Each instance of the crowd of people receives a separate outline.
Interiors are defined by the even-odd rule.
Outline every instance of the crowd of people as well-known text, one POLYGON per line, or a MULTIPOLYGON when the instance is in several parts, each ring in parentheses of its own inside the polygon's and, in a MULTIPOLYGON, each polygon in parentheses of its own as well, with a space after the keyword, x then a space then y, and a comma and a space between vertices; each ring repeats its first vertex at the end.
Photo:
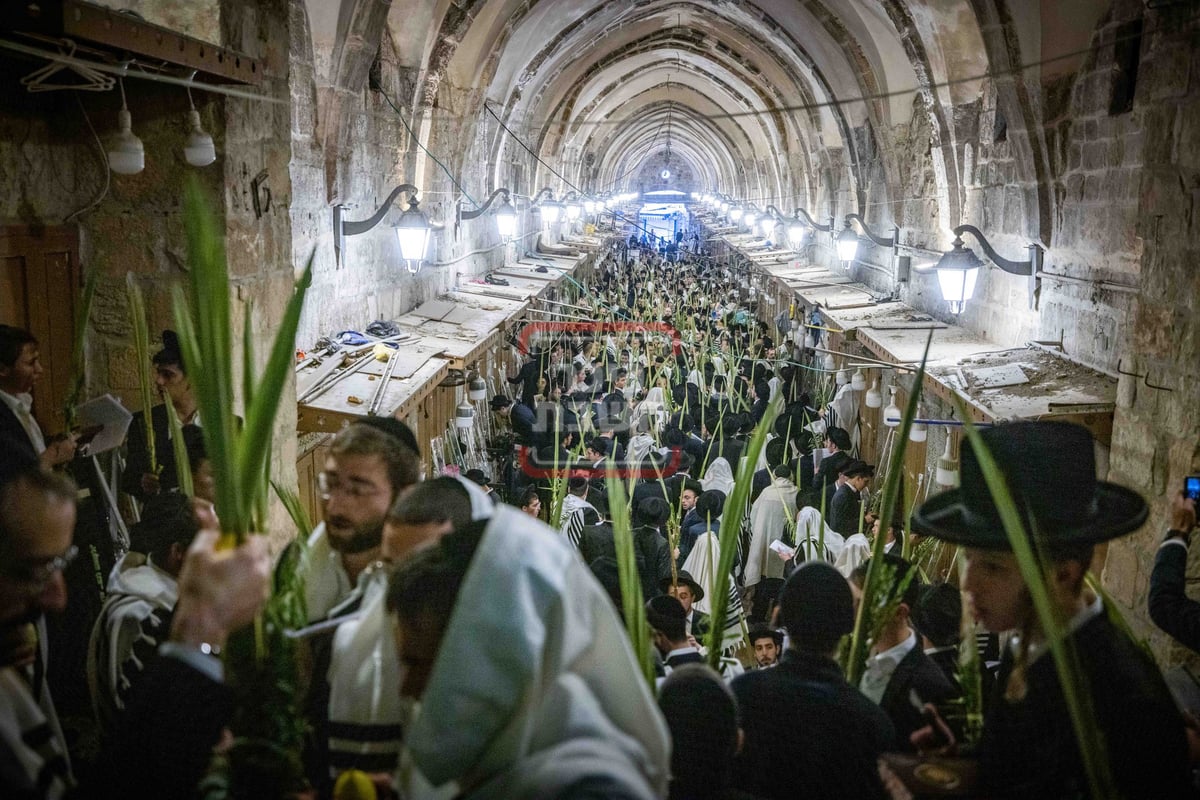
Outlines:
MULTIPOLYGON (((379 797, 675 798, 908 797, 921 792, 904 766, 923 759, 954 779, 962 796, 1192 797, 1199 741, 1156 667, 1086 580, 1096 545, 1142 527, 1148 507, 1137 493, 1096 479, 1092 437, 1082 427, 1046 422, 1011 423, 984 430, 983 438, 1016 496, 1047 576, 1039 594, 1027 586, 971 445, 962 446, 961 487, 931 496, 911 512, 911 529, 880 529, 880 500, 870 487, 877 467, 858 459, 856 410, 792 335, 787 313, 765 322, 736 274, 703 254, 699 236, 670 259, 628 247, 604 259, 582 298, 590 323, 535 342, 503 393, 489 400, 505 450, 494 483, 484 470, 422 478, 418 440, 398 419, 364 417, 334 436, 318 480, 323 520, 273 562, 261 537, 220 548, 211 475, 183 357, 170 334, 153 360, 160 394, 180 419, 196 496, 180 495, 172 447, 159 446, 152 465, 140 414, 132 426, 120 487, 142 510, 75 652, 98 737, 89 749, 64 726, 46 672, 61 656, 49 626, 68 604, 66 573, 111 521, 79 495, 87 484, 71 480, 72 436, 45 437, 29 411, 29 395, 41 374, 37 341, 24 330, 0 327, 0 332, 0 704, 0 796, 17 798, 193 796, 215 753, 228 750, 235 702, 220 659, 232 633, 250 624, 283 570, 302 580, 307 626, 291 633, 303 645, 304 789, 311 796, 339 796, 348 775, 363 776, 379 797), (640 659, 620 578, 622 524, 628 526, 651 649, 652 681, 640 659), (847 665, 847 645, 865 591, 873 600, 863 664, 847 665), (922 537, 961 548, 963 573, 913 556, 922 537), (1042 593, 1066 637, 1057 641, 1033 602, 1042 593), (731 574, 719 577, 723 546, 734 548, 731 574), (766 419, 765 444, 751 462, 753 436, 766 419), (1083 710, 1071 705, 1064 685, 1082 686, 1083 710), (728 595, 724 619, 713 619, 722 585, 728 595), (1057 645, 1071 655, 1065 681, 1057 645), (1080 715, 1095 738, 1080 737, 1080 715)), ((1184 640, 1200 629, 1200 608, 1181 592, 1195 506, 1179 497, 1159 560, 1151 609, 1157 623, 1184 640)), ((165 407, 150 409, 157 440, 171 439, 165 407)))

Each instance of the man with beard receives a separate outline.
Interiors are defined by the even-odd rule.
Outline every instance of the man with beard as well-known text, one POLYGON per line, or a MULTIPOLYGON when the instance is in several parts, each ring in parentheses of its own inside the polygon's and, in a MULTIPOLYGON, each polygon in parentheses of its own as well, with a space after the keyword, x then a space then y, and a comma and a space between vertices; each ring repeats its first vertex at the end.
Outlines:
POLYGON ((329 795, 338 776, 346 769, 362 770, 385 786, 396 768, 403 740, 401 727, 405 717, 395 687, 400 684, 402 673, 391 633, 391 620, 384 603, 391 568, 407 561, 422 549, 434 546, 445 534, 470 526, 473 515, 487 516, 494 505, 469 479, 443 476, 415 484, 403 491, 385 518, 380 552, 381 560, 366 570, 362 584, 361 613, 346 618, 332 634, 331 658, 318 686, 327 696, 326 715, 314 718, 314 750, 310 751, 309 772, 322 797, 329 795))
MULTIPOLYGON (((45 664, 45 639, 39 640, 33 628, 43 614, 61 612, 67 607, 67 585, 62 572, 80 552, 74 541, 76 487, 68 478, 40 470, 34 462, 15 457, 0 463, 0 798, 112 797, 147 798, 190 796, 211 761, 212 750, 232 716, 232 696, 225 683, 219 653, 232 632, 253 620, 268 592, 269 566, 265 537, 255 536, 235 549, 216 550, 218 535, 211 510, 196 518, 203 528, 189 549, 180 572, 176 611, 169 633, 112 736, 83 784, 75 786, 64 739, 43 673, 37 668, 39 648, 45 664)), ((13 452, 5 436, 0 435, 0 452, 13 452)))
POLYGON ((419 451, 415 438, 407 426, 397 420, 377 417, 354 422, 334 438, 322 473, 318 477, 325 519, 315 530, 308 541, 308 574, 304 576, 308 619, 314 622, 337 614, 351 597, 366 567, 380 559, 383 524, 388 511, 402 489, 416 482, 419 477, 419 451))

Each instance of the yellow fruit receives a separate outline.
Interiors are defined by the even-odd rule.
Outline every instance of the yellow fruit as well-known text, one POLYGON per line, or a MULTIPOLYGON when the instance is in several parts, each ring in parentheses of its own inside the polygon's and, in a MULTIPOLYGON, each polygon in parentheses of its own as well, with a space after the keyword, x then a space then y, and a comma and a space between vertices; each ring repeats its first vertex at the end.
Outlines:
POLYGON ((377 794, 375 787, 369 776, 360 770, 348 770, 340 775, 335 784, 333 794, 334 800, 376 800, 377 794))

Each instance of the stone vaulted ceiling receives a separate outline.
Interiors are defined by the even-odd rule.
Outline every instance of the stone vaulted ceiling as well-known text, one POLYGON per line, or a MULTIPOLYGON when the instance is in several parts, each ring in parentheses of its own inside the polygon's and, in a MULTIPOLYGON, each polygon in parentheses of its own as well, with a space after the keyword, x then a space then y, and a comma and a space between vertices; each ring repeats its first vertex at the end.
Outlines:
MULTIPOLYGON (((314 44, 330 43, 329 83, 350 92, 361 91, 367 75, 363 60, 384 48, 406 76, 404 102, 424 126, 418 134, 438 144, 461 171, 467 160, 485 165, 487 189, 523 181, 517 192, 532 193, 544 186, 598 193, 636 189, 651 164, 675 165, 674 173, 690 176, 689 190, 718 191, 785 210, 801 205, 824 215, 875 208, 874 216, 899 217, 895 188, 903 181, 893 138, 919 115, 928 135, 940 213, 945 220, 961 218, 965 168, 955 109, 980 101, 990 64, 998 58, 1007 65, 1015 51, 1044 49, 1035 26, 1010 22, 1027 0, 483 0, 384 2, 368 0, 308 0, 314 44), (508 168, 521 160, 530 164, 517 180, 508 168)), ((1013 128, 1036 109, 1015 107, 1005 112, 1013 128)), ((1031 177, 1037 172, 1039 153, 1030 151, 1022 168, 1031 177)), ((1010 87, 997 102, 1018 105, 1021 92, 1010 87)), ((338 136, 336 119, 325 140, 338 136)))

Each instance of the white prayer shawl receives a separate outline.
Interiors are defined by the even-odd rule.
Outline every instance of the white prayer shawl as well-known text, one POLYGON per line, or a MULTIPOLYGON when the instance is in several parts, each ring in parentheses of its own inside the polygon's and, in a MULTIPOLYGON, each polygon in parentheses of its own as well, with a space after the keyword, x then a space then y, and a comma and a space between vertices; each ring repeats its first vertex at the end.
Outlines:
POLYGON ((637 434, 630 439, 629 446, 626 457, 626 461, 636 469, 655 446, 654 438, 649 434, 637 434))
POLYGON ((129 551, 113 568, 107 584, 107 598, 96 621, 89 643, 87 673, 95 713, 103 725, 110 723, 115 710, 124 708, 119 696, 123 689, 122 666, 131 655, 143 621, 154 612, 170 612, 179 598, 176 578, 152 564, 144 554, 129 551))
POLYGON ((650 389, 643 400, 631 414, 631 426, 635 432, 638 427, 638 423, 641 418, 649 418, 651 432, 658 433, 663 429, 666 416, 666 400, 662 389, 656 386, 650 389))
POLYGON ((834 414, 833 424, 846 430, 850 435, 853 444, 857 444, 858 440, 857 401, 853 390, 850 384, 845 384, 839 388, 830 406, 834 414))
POLYGON ((15 667, 0 668, 0 786, 27 796, 52 799, 63 797, 70 784, 70 772, 62 736, 48 693, 44 692, 41 705, 32 695, 28 682, 15 667), (30 747, 29 741, 41 742, 38 747, 30 747))
POLYGON ((701 482, 704 491, 715 490, 722 491, 728 497, 732 493, 735 483, 731 467, 729 461, 723 457, 719 457, 710 463, 701 482))
POLYGON ((324 522, 320 522, 309 538, 308 547, 303 566, 306 607, 309 623, 326 618, 331 610, 345 600, 355 588, 341 562, 340 554, 330 545, 324 522))
POLYGON ((831 562, 836 564, 845 547, 845 538, 828 526, 824 524, 818 509, 808 506, 799 511, 797 517, 796 544, 796 561, 819 560, 826 560, 826 554, 831 562), (819 554, 821 542, 821 528, 824 527, 824 538, 825 554, 819 554))
MULTIPOLYGON (((718 536, 711 532, 707 532, 698 537, 683 566, 683 570, 689 573, 704 590, 704 597, 698 602, 693 602, 693 608, 711 615, 713 610, 712 601, 716 570, 720 560, 720 546, 718 536)), ((744 614, 740 595, 731 574, 728 582, 729 590, 729 599, 723 633, 722 651, 741 640, 744 624, 744 614)))
POLYGON ((689 373, 686 382, 697 386, 702 392, 706 391, 705 389, 702 371, 694 368, 689 373))
POLYGON ((595 509, 589 502, 568 492, 564 497, 558 526, 560 534, 568 540, 571 545, 577 548, 582 534, 582 530, 585 526, 584 513, 586 509, 595 509))
POLYGON ((835 566, 847 579, 857 567, 871 557, 871 545, 865 534, 856 533, 845 539, 845 546, 835 562, 835 566))
POLYGON ((744 584, 747 588, 755 585, 763 578, 783 578, 785 562, 770 550, 770 543, 785 538, 785 534, 795 516, 797 488, 787 477, 774 479, 771 485, 764 489, 752 505, 750 513, 751 536, 744 571, 744 584))
POLYGON ((632 796, 649 799, 666 796, 670 747, 668 731, 631 650, 625 631, 607 595, 576 553, 538 521, 507 506, 497 506, 462 585, 415 721, 408 731, 407 748, 413 764, 434 787, 457 781, 467 798, 552 797, 582 774, 599 774, 619 782, 632 796))
MULTIPOLYGON (((385 605, 390 571, 379 565, 366 570, 360 582, 363 595, 360 615, 339 625, 334 635, 328 678, 330 691, 327 715, 333 731, 329 743, 331 777, 336 778, 344 769, 356 768, 367 772, 394 771, 403 745, 403 725, 407 711, 399 695, 402 671, 397 654, 391 618, 385 605)), ((494 505, 478 485, 459 477, 471 500, 473 520, 490 517, 494 505)))
POLYGON ((766 445, 770 443, 773 439, 778 438, 773 432, 769 432, 766 439, 764 441, 764 446, 760 450, 758 458, 754 470, 756 472, 768 468, 766 456, 767 449, 766 445))

